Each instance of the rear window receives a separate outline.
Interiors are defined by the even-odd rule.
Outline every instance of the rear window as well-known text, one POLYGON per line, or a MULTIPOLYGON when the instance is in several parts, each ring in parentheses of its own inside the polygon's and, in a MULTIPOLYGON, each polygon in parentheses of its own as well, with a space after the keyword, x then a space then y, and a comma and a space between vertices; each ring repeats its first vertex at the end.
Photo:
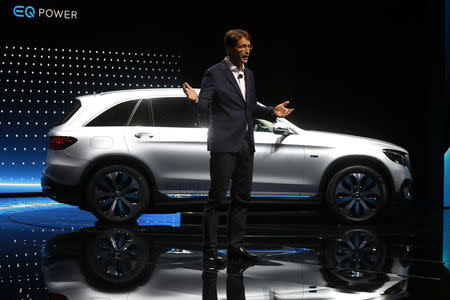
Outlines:
POLYGON ((110 108, 98 116, 87 124, 86 126, 126 126, 130 116, 132 112, 138 101, 139 100, 133 100, 125 102, 116 105, 110 108))
POLYGON ((54 124, 56 125, 60 125, 65 123, 81 108, 81 104, 80 100, 76 99, 74 101, 73 99, 71 106, 69 106, 68 113, 64 115, 62 119, 54 124))

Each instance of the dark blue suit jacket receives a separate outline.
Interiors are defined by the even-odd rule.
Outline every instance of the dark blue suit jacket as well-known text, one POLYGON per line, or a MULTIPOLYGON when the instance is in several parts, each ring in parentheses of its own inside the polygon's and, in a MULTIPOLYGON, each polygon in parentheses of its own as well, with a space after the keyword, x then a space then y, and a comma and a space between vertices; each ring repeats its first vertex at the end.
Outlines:
POLYGON ((251 151, 255 152, 253 131, 254 125, 253 118, 262 118, 272 120, 276 118, 273 112, 275 107, 264 107, 257 104, 254 74, 251 70, 246 67, 244 73, 246 88, 246 97, 244 101, 241 91, 235 78, 224 59, 223 61, 210 68, 204 73, 197 105, 199 109, 205 112, 209 110, 208 150, 216 152, 239 152, 243 145, 245 139, 247 123, 251 144, 251 151))

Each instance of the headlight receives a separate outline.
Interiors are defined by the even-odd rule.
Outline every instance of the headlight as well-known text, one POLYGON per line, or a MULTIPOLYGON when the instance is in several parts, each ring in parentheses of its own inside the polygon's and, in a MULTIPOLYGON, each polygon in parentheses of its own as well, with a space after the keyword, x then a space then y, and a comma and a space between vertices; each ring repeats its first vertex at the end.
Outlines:
POLYGON ((383 149, 384 154, 390 159, 394 162, 400 164, 404 166, 409 167, 409 161, 408 154, 400 151, 388 149, 383 149))

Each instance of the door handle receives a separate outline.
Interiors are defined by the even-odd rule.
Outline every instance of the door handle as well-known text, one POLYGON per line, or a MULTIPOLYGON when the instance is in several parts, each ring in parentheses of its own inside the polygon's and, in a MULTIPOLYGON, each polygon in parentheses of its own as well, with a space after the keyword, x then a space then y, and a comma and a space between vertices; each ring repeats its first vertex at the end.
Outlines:
POLYGON ((136 138, 140 138, 149 139, 153 137, 154 136, 150 133, 144 132, 138 132, 140 133, 136 133, 135 136, 136 138))

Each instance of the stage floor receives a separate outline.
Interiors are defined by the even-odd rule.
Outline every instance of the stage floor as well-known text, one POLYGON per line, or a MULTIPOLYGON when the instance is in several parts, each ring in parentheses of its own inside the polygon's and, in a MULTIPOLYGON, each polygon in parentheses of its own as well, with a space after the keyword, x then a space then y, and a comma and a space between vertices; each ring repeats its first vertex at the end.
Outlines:
MULTIPOLYGON (((361 226, 338 225, 323 216, 261 216, 249 218, 246 241, 248 251, 261 257, 261 262, 256 266, 230 265, 218 270, 203 267, 201 247, 201 217, 184 214, 160 215, 143 215, 135 225, 113 227, 99 224, 94 216, 75 207, 57 203, 47 198, 0 198, 0 299, 210 299, 409 299, 426 297, 432 299, 450 299, 450 279, 448 267, 450 263, 444 254, 443 222, 448 225, 448 212, 427 218, 425 222, 406 216, 402 219, 385 219, 382 224, 361 226)), ((221 255, 226 258, 226 227, 223 222, 219 228, 221 255)))

